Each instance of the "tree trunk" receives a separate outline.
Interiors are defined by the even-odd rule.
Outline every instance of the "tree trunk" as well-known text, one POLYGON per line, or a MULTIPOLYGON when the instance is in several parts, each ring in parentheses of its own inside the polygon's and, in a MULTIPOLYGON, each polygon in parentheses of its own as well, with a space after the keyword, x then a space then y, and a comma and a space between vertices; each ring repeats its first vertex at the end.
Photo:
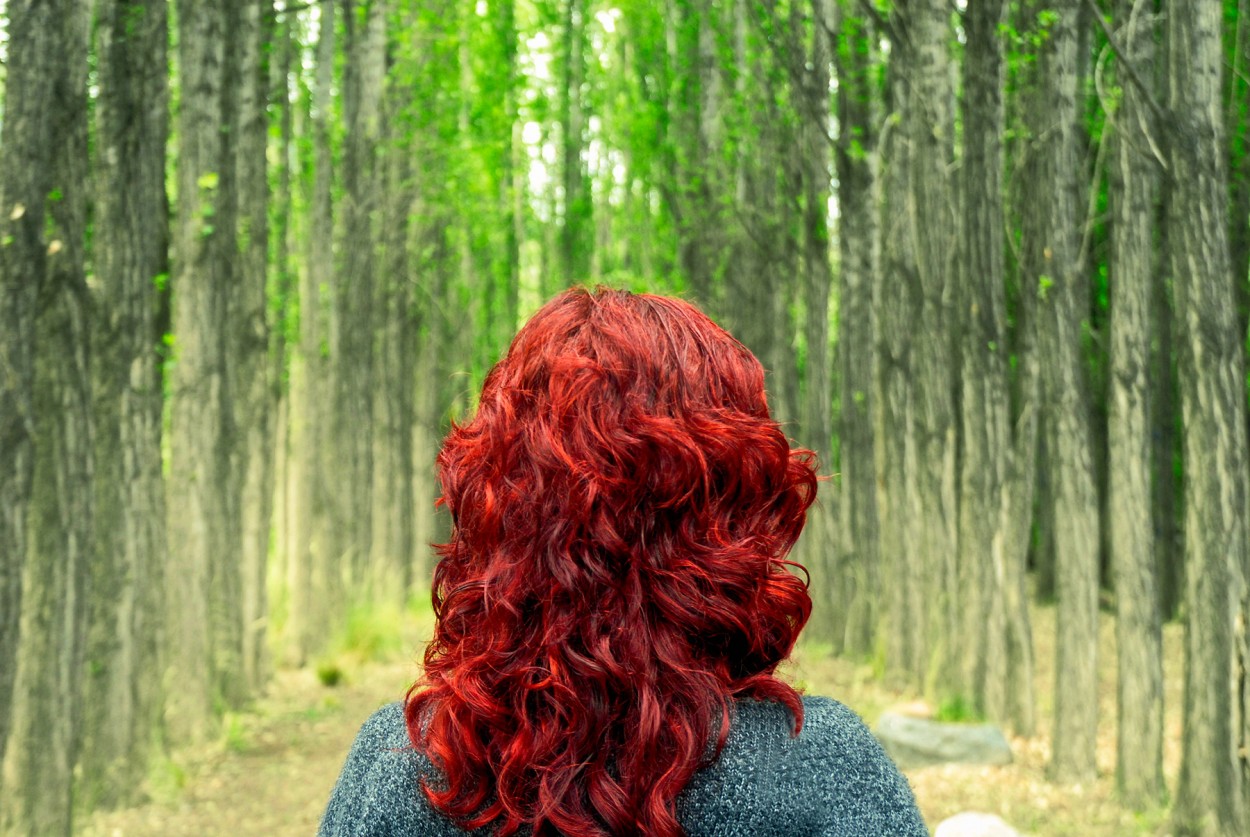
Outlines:
MULTIPOLYGON (((1163 791, 1162 762, 1163 704, 1162 643, 1154 560, 1154 523, 1152 519, 1149 361, 1154 277, 1157 271, 1153 245, 1154 217, 1158 188, 1157 168, 1149 148, 1156 147, 1153 120, 1142 94, 1121 71, 1122 100, 1114 118, 1113 153, 1116 163, 1109 187, 1108 202, 1114 214, 1110 260, 1110 357, 1108 497, 1109 537, 1117 615, 1118 689, 1117 784, 1124 801, 1138 809, 1157 804, 1163 791)), ((1121 0, 1117 8, 1120 37, 1127 61, 1140 68, 1154 65, 1153 4, 1140 0, 1121 0)))
POLYGON ((242 642, 242 675, 248 690, 254 693, 262 688, 268 676, 267 621, 267 571, 273 503, 275 419, 278 386, 272 375, 269 302, 267 281, 269 239, 267 150, 269 129, 267 56, 272 17, 270 0, 241 0, 240 27, 232 34, 237 43, 239 83, 238 136, 234 159, 238 185, 238 280, 235 286, 230 328, 233 342, 232 389, 239 394, 236 411, 239 430, 233 468, 240 482, 240 538, 242 642))
POLYGON ((962 170, 964 234, 962 313, 967 326, 962 330, 961 412, 962 450, 959 520, 959 607, 962 614, 960 676, 967 694, 991 719, 1010 720, 1018 730, 1032 728, 1032 661, 1022 544, 1013 543, 1012 510, 1008 494, 1013 455, 1007 361, 1003 201, 1004 60, 1001 30, 1007 8, 1002 0, 970 2, 965 18, 967 41, 964 75, 964 158, 962 170))
POLYGON ((588 280, 593 232, 591 196, 583 153, 585 125, 581 89, 585 79, 584 30, 586 13, 585 0, 564 0, 561 59, 563 82, 560 95, 561 155, 561 170, 563 190, 563 210, 560 231, 561 274, 566 286, 588 280))
MULTIPOLYGON (((412 189, 411 148, 405 139, 395 133, 387 139, 385 190, 389 198, 384 217, 389 220, 380 228, 382 267, 378 287, 377 384, 374 407, 373 529, 368 579, 372 600, 402 607, 413 581, 414 538, 413 493, 414 358, 416 345, 412 319, 413 305, 412 271, 408 255, 410 217, 416 199, 412 189)), ((403 107, 404 87, 396 85, 387 94, 389 120, 394 124, 403 107)))
POLYGON ((902 127, 908 147, 907 166, 910 180, 905 212, 909 235, 914 241, 918 317, 911 326, 916 331, 914 429, 918 470, 919 527, 924 536, 908 559, 926 567, 926 597, 930 604, 928 628, 932 636, 945 638, 933 647, 927 665, 940 690, 959 693, 967 690, 960 682, 954 638, 959 636, 959 596, 957 566, 956 425, 954 404, 953 343, 955 311, 952 305, 954 250, 958 237, 952 169, 954 146, 954 78, 948 46, 951 36, 948 0, 911 0, 898 6, 898 23, 907 33, 900 50, 904 83, 910 87, 902 127))
POLYGON ((49 74, 48 98, 40 103, 52 150, 45 272, 25 277, 37 285, 42 303, 35 320, 34 409, 36 447, 19 645, 12 666, 15 670, 11 730, 3 760, 0 835, 69 835, 72 830, 75 766, 81 738, 86 579, 94 555, 93 432, 89 359, 90 313, 84 268, 88 198, 87 61, 89 36, 88 9, 80 4, 55 3, 47 22, 49 54, 28 56, 49 74))
POLYGON ((1185 463, 1185 536, 1187 573, 1186 678, 1180 775, 1174 810, 1174 825, 1184 833, 1231 835, 1245 833, 1243 731, 1232 723, 1245 709, 1232 704, 1233 694, 1244 695, 1245 660, 1236 660, 1239 633, 1246 631, 1243 593, 1248 559, 1246 475, 1250 471, 1245 430, 1245 366, 1237 319, 1227 235, 1227 177, 1220 98, 1223 67, 1220 24, 1223 4, 1217 0, 1199 0, 1169 15, 1169 117, 1172 128, 1169 159, 1172 179, 1169 243, 1176 307, 1185 463))
POLYGON ((1043 274, 1036 279, 1035 291, 1040 297, 1039 330, 1048 456, 1052 465, 1058 610, 1055 711, 1051 774, 1058 779, 1084 779, 1094 775, 1097 719, 1097 670, 1099 559, 1099 511, 1092 466, 1089 410, 1081 351, 1082 313, 1088 310, 1087 287, 1077 260, 1083 219, 1078 207, 1077 179, 1081 168, 1077 134, 1078 112, 1076 93, 1078 0, 1069 0, 1053 7, 1040 57, 1048 126, 1036 147, 1045 161, 1043 189, 1048 223, 1043 252, 1043 274))
MULTIPOLYGON (((879 113, 872 79, 875 35, 868 21, 856 14, 855 0, 840 0, 840 36, 837 47, 837 113, 839 129, 835 157, 839 189, 839 308, 837 345, 840 395, 839 444, 841 480, 838 493, 841 534, 838 561, 831 573, 831 637, 835 651, 842 651, 846 639, 848 596, 853 589, 845 576, 852 567, 874 568, 879 560, 878 537, 879 529, 873 419, 876 408, 876 336, 872 295, 879 272, 881 242, 879 233, 877 172, 880 157, 877 145, 879 113)), ((888 654, 886 663, 894 669, 902 662, 898 654, 888 654)))
POLYGON ((165 0, 118 0, 103 5, 98 31, 100 90, 97 100, 98 195, 94 253, 99 286, 94 327, 96 534, 97 551, 90 575, 87 693, 96 697, 85 704, 81 799, 87 807, 107 807, 133 801, 147 770, 160 719, 164 621, 165 489, 161 474, 162 392, 156 324, 157 294, 154 280, 168 271, 168 220, 165 191, 165 146, 168 129, 168 18, 165 0))
MULTIPOLYGON (((831 171, 829 130, 830 42, 833 0, 814 0, 811 4, 811 47, 797 52, 806 59, 800 94, 803 199, 801 223, 805 353, 804 393, 801 429, 805 445, 816 452, 823 471, 832 471, 832 381, 830 357, 830 298, 832 282, 828 220, 831 171)), ((803 547, 807 565, 822 574, 817 592, 820 608, 813 614, 825 637, 830 638, 835 605, 830 584, 836 551, 834 541, 836 504, 833 483, 827 483, 821 487, 821 502, 810 511, 803 547)), ((795 29, 800 29, 804 21, 798 20, 795 29)))
POLYGON ((910 144, 898 124, 916 92, 908 85, 902 59, 895 55, 889 67, 888 115, 881 139, 882 200, 873 202, 881 211, 881 268, 873 287, 878 386, 874 436, 880 521, 880 571, 868 555, 857 554, 854 595, 849 600, 847 649, 862 654, 871 649, 872 633, 878 629, 876 617, 864 622, 858 614, 879 595, 878 590, 887 591, 883 600, 887 667, 918 688, 925 682, 933 637, 929 629, 930 616, 939 606, 927 597, 933 568, 914 563, 920 540, 918 454, 915 434, 915 323, 920 311, 915 244, 908 221, 910 144))
POLYGON ((311 113, 314 153, 314 168, 309 222, 307 266, 299 276, 299 362, 293 371, 291 428, 295 485, 293 547, 288 566, 290 605, 288 629, 288 659, 300 666, 325 642, 329 615, 336 612, 343 599, 336 557, 329 553, 329 501, 323 475, 324 448, 329 447, 329 411, 326 404, 328 363, 323 355, 323 342, 329 342, 323 323, 323 291, 331 288, 333 265, 332 154, 330 128, 333 106, 335 42, 335 0, 321 0, 315 81, 311 113))
POLYGON ((228 323, 231 276, 229 252, 233 250, 233 172, 226 155, 228 109, 222 92, 226 10, 214 4, 184 3, 178 10, 181 95, 179 121, 178 213, 175 234, 174 313, 175 355, 171 385, 171 451, 168 505, 169 541, 179 546, 170 553, 168 598, 171 682, 178 683, 166 702, 166 722, 174 741, 201 739, 209 734, 217 708, 240 700, 241 613, 238 607, 238 531, 231 527, 237 518, 231 455, 234 433, 224 330, 228 323))
MULTIPOLYGON (((24 567, 28 550, 28 513, 35 453, 34 446, 35 421, 33 395, 36 297, 44 276, 48 244, 45 235, 45 205, 52 186, 52 141, 46 111, 53 87, 54 65, 60 60, 57 24, 63 17, 65 3, 14 0, 7 5, 7 51, 3 120, 0 124, 0 239, 5 244, 0 265, 0 362, 6 371, 0 378, 0 661, 17 659, 24 567)), ((16 667, 7 664, 0 666, 0 758, 4 753, 9 730, 16 667)))

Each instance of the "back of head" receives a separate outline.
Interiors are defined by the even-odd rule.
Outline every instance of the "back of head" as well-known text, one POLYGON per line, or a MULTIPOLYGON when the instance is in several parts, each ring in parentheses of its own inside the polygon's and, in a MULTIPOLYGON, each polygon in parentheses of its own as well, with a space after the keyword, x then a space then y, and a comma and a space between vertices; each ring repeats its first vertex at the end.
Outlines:
POLYGON ((733 699, 752 698, 785 702, 801 726, 801 704, 795 692, 772 675, 790 651, 812 608, 805 583, 789 571, 785 558, 803 525, 816 485, 811 453, 793 449, 767 409, 762 368, 748 350, 687 302, 620 291, 574 289, 554 298, 527 323, 486 379, 476 415, 450 432, 437 462, 453 529, 434 574, 436 633, 406 707, 409 734, 441 773, 423 788, 431 803, 466 826, 572 835, 682 834, 675 815, 675 797, 724 744, 733 699))

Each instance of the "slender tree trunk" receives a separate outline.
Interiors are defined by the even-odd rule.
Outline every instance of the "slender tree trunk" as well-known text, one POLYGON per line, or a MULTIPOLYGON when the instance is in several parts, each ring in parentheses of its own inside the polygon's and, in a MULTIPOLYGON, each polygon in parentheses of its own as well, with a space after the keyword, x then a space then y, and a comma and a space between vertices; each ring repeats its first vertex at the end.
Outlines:
MULTIPOLYGON (((881 269, 872 287, 878 375, 874 440, 877 466, 880 525, 881 572, 867 555, 859 557, 854 597, 871 602, 881 589, 885 591, 884 633, 887 645, 887 665, 919 688, 925 681, 931 650, 930 616, 939 605, 927 596, 934 568, 914 562, 920 540, 918 452, 913 430, 916 407, 914 386, 916 345, 914 325, 920 313, 915 245, 907 219, 910 143, 898 124, 916 92, 906 82, 902 59, 894 55, 889 70, 888 114, 880 144, 882 151, 882 200, 874 203, 881 210, 881 269)), ((872 632, 878 629, 877 620, 859 621, 854 616, 864 607, 849 600, 847 648, 862 654, 871 648, 872 632)))
MULTIPOLYGON (((411 150, 405 140, 394 133, 387 139, 385 193, 390 197, 383 216, 389 220, 380 229, 382 265, 378 287, 377 388, 374 407, 373 531, 369 567, 370 600, 402 606, 413 583, 412 570, 414 556, 413 475, 413 388, 415 343, 412 318, 413 304, 413 276, 408 255, 410 215, 416 198, 412 190, 411 150)), ((405 88, 397 85, 387 92, 388 110, 392 124, 402 108, 405 88)))
MULTIPOLYGON (((52 187, 52 141, 46 111, 53 86, 54 64, 60 60, 57 24, 64 14, 63 3, 16 0, 7 4, 7 44, 4 115, 0 128, 0 236, 7 245, 0 263, 0 413, 0 660, 11 661, 17 658, 24 569, 29 544, 28 515, 35 452, 34 445, 35 419, 33 397, 36 298, 44 277, 48 243, 45 237, 46 199, 52 187)), ((9 731, 16 666, 0 664, 0 758, 4 753, 9 731)))
POLYGON ((966 11, 967 48, 964 75, 964 158, 962 172, 964 210, 962 315, 967 325, 962 331, 961 413, 962 441, 959 553, 961 632, 965 648, 961 661, 961 678, 971 697, 992 719, 1010 719, 1017 729, 1031 729, 1032 661, 1022 544, 1014 544, 1009 490, 1013 451, 1007 364, 1003 201, 1004 59, 1001 31, 1007 6, 1000 0, 973 0, 966 11))
MULTIPOLYGON (((801 429, 806 446, 815 451, 824 471, 832 471, 832 388, 830 332, 830 298, 832 282, 828 220, 831 179, 831 147, 829 137, 830 72, 831 60, 829 37, 834 0, 813 0, 810 7, 810 47, 797 51, 805 60, 800 97, 803 201, 801 247, 805 343, 804 392, 801 429)), ((803 547, 806 565, 819 571, 818 609, 813 615, 825 638, 830 638, 835 604, 830 583, 836 552, 834 540, 836 503, 833 483, 821 487, 821 502, 810 511, 803 547)), ((801 43, 803 24, 796 5, 791 13, 795 21, 793 39, 801 43)))
POLYGON ((333 456, 322 479, 338 473, 342 488, 334 492, 337 535, 333 561, 342 562, 353 586, 362 582, 370 552, 373 451, 374 352, 373 344, 377 232, 374 223, 382 179, 377 174, 380 158, 382 86, 385 67, 385 4, 382 0, 348 2, 344 9, 346 63, 344 73, 344 119, 346 131, 343 161, 343 195, 339 251, 342 255, 341 278, 334 283, 336 327, 332 330, 331 359, 335 391, 333 456))
POLYGON ((335 40, 335 0, 321 0, 315 77, 311 116, 314 152, 314 167, 308 235, 308 261, 300 276, 299 363, 293 374, 291 427, 296 489, 293 549, 288 567, 290 602, 288 658, 299 666, 325 642, 328 620, 342 603, 342 586, 336 556, 331 555, 329 505, 323 474, 324 449, 329 447, 329 411, 326 403, 328 364, 323 353, 323 342, 332 342, 323 326, 325 303, 322 295, 331 291, 333 263, 333 222, 332 205, 333 159, 330 130, 333 107, 335 40))
POLYGON ((1223 67, 1220 24, 1223 4, 1217 0, 1200 0, 1168 15, 1171 197, 1169 244, 1176 306, 1185 462, 1185 534, 1187 575, 1186 674, 1181 767, 1174 811, 1175 826, 1184 833, 1230 835, 1245 833, 1244 778, 1246 763, 1244 733, 1233 722, 1245 709, 1232 703, 1233 695, 1245 695, 1245 659, 1236 660, 1246 617, 1244 591, 1248 557, 1246 475, 1250 471, 1245 430, 1245 371, 1242 339, 1238 327, 1227 236, 1227 175, 1220 98, 1223 67))
POLYGON ((563 20, 561 57, 562 81, 560 100, 561 171, 563 190, 563 210, 560 231, 561 274, 566 285, 588 279, 593 236, 592 201, 583 153, 585 126, 581 88, 585 79, 584 33, 586 13, 585 0, 563 0, 563 20))
MULTIPOLYGON (((855 8, 855 0, 840 0, 840 36, 837 46, 837 113, 839 129, 835 157, 839 189, 839 306, 837 346, 840 395, 839 436, 840 469, 839 506, 842 551, 828 581, 833 585, 831 631, 835 650, 841 651, 846 638, 848 595, 853 589, 845 576, 852 567, 874 567, 879 559, 878 538, 879 528, 873 418, 876 410, 876 336, 871 292, 879 274, 881 243, 877 216, 879 191, 877 187, 879 110, 872 79, 875 33, 855 8)), ((901 654, 887 653, 887 665, 896 670, 901 663, 901 654)))
POLYGON ((918 466, 919 527, 924 536, 909 560, 929 568, 925 595, 932 605, 927 629, 942 640, 933 647, 927 663, 941 690, 962 693, 968 686, 960 682, 954 638, 959 636, 959 596, 957 566, 956 425, 953 370, 956 312, 952 304, 954 249, 958 239, 952 166, 954 147, 954 78, 948 46, 951 37, 949 3, 945 0, 910 0, 897 8, 898 24, 908 32, 899 54, 905 68, 904 80, 910 88, 902 125, 908 147, 909 190, 905 214, 914 245, 919 316, 912 326, 916 331, 914 431, 918 466))
POLYGON ((183 3, 178 10, 181 91, 179 126, 178 210, 175 237, 174 309, 175 357, 171 385, 171 442, 168 517, 170 543, 178 544, 168 565, 169 630, 171 682, 178 683, 166 702, 166 723, 174 740, 202 739, 209 733, 217 707, 239 696, 227 683, 240 660, 241 615, 228 593, 237 590, 237 531, 230 526, 234 522, 231 465, 233 426, 226 347, 221 331, 228 321, 231 274, 224 252, 233 248, 232 171, 227 161, 223 127, 227 117, 222 88, 226 13, 215 4, 183 3))
POLYGON ((156 329, 157 294, 154 279, 168 271, 168 238, 165 187, 165 146, 168 129, 168 18, 166 0, 119 0, 102 5, 98 31, 100 90, 96 108, 98 185, 95 248, 96 273, 99 280, 93 338, 95 393, 96 556, 90 571, 87 693, 96 697, 85 704, 81 791, 78 795, 88 807, 112 806, 133 800, 147 770, 160 719, 164 621, 165 489, 161 473, 162 392, 156 329))
POLYGON ((1040 298, 1039 327, 1048 457, 1052 466, 1058 611, 1055 712, 1051 772, 1055 778, 1086 778, 1094 774, 1097 718, 1097 669, 1099 558, 1099 512, 1092 465, 1089 410, 1081 351, 1082 314, 1088 309, 1086 284, 1077 263, 1082 216, 1077 205, 1077 180, 1081 166, 1077 138, 1078 109, 1076 95, 1078 1, 1070 0, 1053 7, 1053 20, 1047 28, 1040 58, 1048 125, 1037 147, 1045 162, 1044 198, 1048 222, 1043 252, 1043 274, 1037 278, 1034 291, 1040 298))
POLYGON ((234 358, 233 387, 239 394, 236 413, 239 430, 233 467, 240 482, 241 547, 242 675, 248 691, 260 691, 267 678, 267 565, 273 509, 275 418, 278 387, 272 374, 268 277, 269 240, 267 151, 269 130, 267 56, 272 18, 270 0, 242 0, 239 29, 233 34, 238 44, 239 100, 238 137, 234 155, 239 193, 237 281, 231 326, 234 358))
MULTIPOLYGON (((1117 785, 1126 803, 1139 808, 1158 803, 1163 791, 1162 762, 1163 707, 1162 642, 1155 571, 1154 527, 1152 518, 1149 361, 1155 263, 1153 241, 1155 206, 1158 191, 1157 164, 1149 150, 1155 142, 1153 120, 1141 93, 1121 71, 1122 100, 1114 118, 1113 154, 1116 160, 1108 200, 1114 214, 1110 260, 1111 321, 1108 492, 1109 538, 1116 599, 1118 665, 1117 785)), ((1153 4, 1140 0, 1122 0, 1117 7, 1120 37, 1127 59, 1136 67, 1150 67, 1154 60, 1153 4)))
POLYGON ((90 316, 84 266, 88 199, 87 61, 89 37, 87 8, 69 3, 54 5, 49 25, 51 63, 44 66, 52 81, 41 110, 52 146, 45 273, 26 277, 37 284, 42 302, 35 319, 34 410, 36 447, 19 644, 12 665, 15 670, 12 724, 0 776, 4 804, 0 812, 0 835, 70 835, 74 805, 74 770, 81 738, 86 578, 94 553, 93 430, 89 358, 90 316))

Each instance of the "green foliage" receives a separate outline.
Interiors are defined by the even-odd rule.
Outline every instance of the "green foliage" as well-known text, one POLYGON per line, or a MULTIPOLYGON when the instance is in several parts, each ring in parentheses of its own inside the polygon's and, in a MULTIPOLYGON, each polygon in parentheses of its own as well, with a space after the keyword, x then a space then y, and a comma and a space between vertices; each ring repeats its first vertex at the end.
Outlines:
POLYGON ((942 699, 938 706, 934 716, 936 720, 949 723, 980 722, 984 720, 983 716, 976 708, 974 702, 961 695, 953 695, 942 699))
POLYGON ((316 667, 317 680, 324 686, 331 688, 338 686, 344 680, 344 674, 343 670, 336 662, 327 660, 319 663, 316 667))

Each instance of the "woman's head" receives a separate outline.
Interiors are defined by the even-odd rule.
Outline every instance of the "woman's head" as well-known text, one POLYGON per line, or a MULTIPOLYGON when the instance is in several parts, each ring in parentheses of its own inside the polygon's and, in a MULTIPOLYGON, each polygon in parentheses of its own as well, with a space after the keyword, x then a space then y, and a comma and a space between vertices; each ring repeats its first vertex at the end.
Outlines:
POLYGON ((427 651, 425 674, 407 705, 410 732, 443 774, 426 792, 437 806, 467 824, 570 834, 680 834, 674 815, 674 798, 723 741, 734 697, 781 700, 801 719, 801 705, 792 689, 772 677, 777 664, 788 655, 812 608, 805 583, 789 571, 784 557, 798 537, 817 485, 810 453, 793 449, 767 409, 762 368, 750 352, 686 301, 619 291, 574 289, 551 300, 518 333, 504 359, 488 374, 474 418, 452 429, 437 460, 453 530, 435 572, 436 636, 427 651))

